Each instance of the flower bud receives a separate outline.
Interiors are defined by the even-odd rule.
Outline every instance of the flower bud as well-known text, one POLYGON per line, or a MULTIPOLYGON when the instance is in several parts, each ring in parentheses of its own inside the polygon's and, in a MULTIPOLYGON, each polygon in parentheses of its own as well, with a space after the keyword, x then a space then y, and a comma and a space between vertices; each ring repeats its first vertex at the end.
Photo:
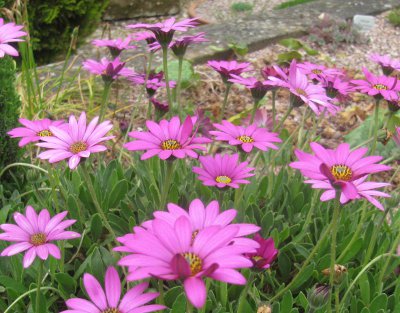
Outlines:
POLYGON ((265 304, 264 304, 260 306, 259 306, 257 310, 257 313, 272 313, 272 311, 271 307, 265 304))
POLYGON ((314 309, 317 309, 323 306, 327 303, 329 299, 330 289, 329 285, 323 284, 316 284, 310 291, 307 298, 309 303, 310 307, 314 309))
MULTIPOLYGON (((347 273, 347 269, 345 266, 337 264, 335 264, 334 267, 334 283, 336 283, 337 284, 341 282, 347 273)), ((330 268, 327 268, 322 271, 322 274, 326 276, 330 276, 330 268)))

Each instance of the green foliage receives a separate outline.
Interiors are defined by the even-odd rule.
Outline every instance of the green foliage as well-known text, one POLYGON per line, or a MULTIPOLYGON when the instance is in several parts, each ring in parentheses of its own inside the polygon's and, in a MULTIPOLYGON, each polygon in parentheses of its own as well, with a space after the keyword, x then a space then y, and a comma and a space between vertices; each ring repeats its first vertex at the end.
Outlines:
POLYGON ((393 10, 389 13, 388 18, 389 21, 393 26, 398 27, 400 26, 400 9, 396 9, 394 10, 393 10))
POLYGON ((289 51, 282 53, 278 55, 278 63, 288 65, 294 59, 298 60, 298 61, 302 60, 303 56, 300 52, 303 51, 308 55, 309 55, 313 56, 318 54, 318 51, 317 51, 313 49, 303 42, 297 39, 293 38, 287 38, 279 41, 279 44, 289 49, 289 51))
MULTIPOLYGON (((199 75, 195 73, 194 68, 191 62, 184 60, 183 63, 182 67, 181 88, 187 88, 195 83, 199 80, 199 75)), ((179 64, 178 60, 168 61, 168 69, 169 79, 174 81, 178 81, 179 64)), ((162 65, 155 70, 158 72, 163 70, 163 69, 162 65)))
POLYGON ((16 66, 14 60, 10 57, 0 58, 0 152, 0 169, 16 160, 18 151, 17 141, 9 137, 7 133, 10 129, 15 128, 18 123, 18 119, 21 102, 18 94, 15 88, 15 84, 16 66))
POLYGON ((253 5, 249 3, 245 2, 236 2, 231 5, 231 10, 235 12, 242 12, 251 11, 253 9, 253 5))
POLYGON ((273 9, 275 9, 280 10, 278 9, 283 9, 291 7, 302 4, 315 1, 316 0, 291 0, 284 2, 278 5, 273 9))

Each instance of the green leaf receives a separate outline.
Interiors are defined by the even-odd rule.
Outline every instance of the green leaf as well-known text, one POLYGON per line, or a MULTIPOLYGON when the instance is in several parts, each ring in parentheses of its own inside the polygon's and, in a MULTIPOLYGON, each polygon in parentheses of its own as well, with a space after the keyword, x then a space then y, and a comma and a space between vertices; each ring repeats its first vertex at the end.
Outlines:
POLYGON ((185 294, 181 293, 176 299, 172 307, 171 313, 179 313, 186 312, 186 298, 185 294))
POLYGON ((99 213, 97 213, 92 216, 92 217, 90 225, 90 233, 93 240, 96 241, 99 239, 102 233, 103 227, 103 223, 99 213))
POLYGON ((288 48, 292 50, 297 50, 303 47, 303 46, 302 42, 294 38, 287 38, 279 41, 279 44, 288 48))
POLYGON ((281 302, 280 301, 281 306, 281 310, 280 313, 290 313, 293 305, 293 298, 291 293, 290 290, 289 291, 285 293, 281 302))
POLYGON ((115 184, 109 195, 107 203, 107 208, 112 208, 116 207, 119 203, 119 202, 123 200, 128 191, 128 182, 124 179, 115 184))
POLYGON ((64 293, 66 297, 71 296, 69 295, 74 294, 77 286, 77 283, 75 279, 66 273, 56 273, 55 275, 55 279, 58 283, 58 288, 64 293))
POLYGON ((294 59, 298 60, 298 61, 302 59, 302 55, 299 52, 295 51, 292 51, 288 52, 282 53, 278 55, 278 63, 281 64, 290 64, 290 62, 294 59))
MULTIPOLYGON (((192 63, 186 60, 183 60, 182 67, 181 87, 183 88, 187 88, 197 80, 196 77, 192 63)), ((174 81, 177 82, 178 80, 178 74, 179 64, 178 60, 173 60, 168 62, 168 71, 169 79, 174 81)), ((157 67, 156 71, 162 71, 164 67, 160 66, 158 67, 157 67)))
POLYGON ((371 301, 370 310, 372 312, 377 312, 382 309, 386 310, 387 306, 388 299, 387 295, 382 293, 374 298, 372 302, 371 301))
POLYGON ((361 297, 361 298, 365 304, 371 303, 370 302, 370 286, 367 275, 365 274, 364 274, 360 277, 359 282, 360 289, 361 297))
POLYGON ((176 286, 171 288, 165 293, 164 297, 165 305, 168 307, 172 307, 174 303, 180 294, 181 295, 183 292, 183 288, 180 286, 176 286))

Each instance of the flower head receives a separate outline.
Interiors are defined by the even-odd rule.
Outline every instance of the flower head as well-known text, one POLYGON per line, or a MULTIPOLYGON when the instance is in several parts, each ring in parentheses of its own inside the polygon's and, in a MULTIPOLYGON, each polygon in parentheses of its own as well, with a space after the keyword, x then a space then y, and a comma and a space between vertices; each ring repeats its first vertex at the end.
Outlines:
POLYGON ((268 91, 273 89, 274 87, 264 83, 258 80, 254 77, 249 77, 245 78, 234 74, 231 74, 231 78, 227 80, 232 83, 236 83, 244 86, 250 90, 253 98, 256 102, 262 99, 268 91))
POLYGON ((91 274, 85 273, 83 277, 83 284, 90 299, 90 301, 79 298, 73 298, 66 301, 66 305, 70 310, 63 311, 60 313, 75 313, 80 312, 103 313, 126 313, 153 312, 163 310, 165 306, 156 304, 144 305, 158 297, 159 293, 143 293, 148 287, 148 283, 146 282, 137 285, 131 289, 121 298, 121 281, 117 272, 114 267, 108 267, 105 276, 105 286, 104 290, 98 280, 93 276, 91 274))
MULTIPOLYGON (((261 109, 257 109, 255 114, 253 123, 258 127, 265 128, 270 131, 273 130, 273 120, 268 117, 268 113, 266 109, 262 108, 261 109)), ((251 121, 251 114, 250 114, 242 120, 244 126, 249 126, 252 124, 251 121)), ((274 121, 277 122, 277 121, 278 120, 274 121)))
POLYGON ((214 124, 214 127, 218 130, 209 132, 216 137, 216 140, 228 141, 229 145, 241 145, 242 150, 248 153, 252 151, 253 147, 255 147, 263 151, 267 151, 268 148, 277 150, 279 148, 272 143, 282 142, 277 133, 272 133, 267 131, 267 129, 258 127, 254 124, 247 126, 237 126, 233 124, 226 120, 222 120, 221 124, 214 124))
POLYGON ((203 137, 196 137, 196 132, 192 133, 196 119, 189 116, 186 118, 182 125, 181 124, 179 117, 175 116, 169 121, 163 120, 158 124, 153 121, 147 120, 146 124, 149 131, 145 132, 134 131, 129 133, 129 136, 138 140, 125 143, 124 147, 132 151, 148 150, 142 155, 141 159, 144 160, 157 155, 163 160, 171 158, 183 158, 186 156, 197 158, 198 154, 194 151, 195 149, 206 150, 205 146, 203 145, 212 141, 210 139, 203 137))
POLYGON ((197 108, 195 113, 196 119, 197 117, 198 132, 206 137, 211 137, 210 132, 212 129, 213 131, 213 126, 210 118, 205 114, 205 110, 201 108, 197 108))
POLYGON ((386 100, 390 101, 394 101, 399 99, 398 93, 400 90, 400 85, 396 77, 380 76, 376 76, 371 73, 365 68, 363 68, 366 80, 352 80, 351 83, 355 85, 355 89, 362 93, 367 94, 376 98, 380 99, 384 98, 386 100))
POLYGON ((93 39, 92 44, 98 47, 105 47, 109 48, 110 52, 113 57, 118 57, 123 50, 129 50, 137 48, 136 46, 132 45, 129 43, 133 40, 129 37, 128 37, 124 39, 123 38, 119 38, 108 40, 103 39, 99 40, 94 40, 93 39))
POLYGON ((197 308, 204 306, 207 295, 206 286, 202 278, 207 277, 229 283, 243 285, 247 281, 236 269, 252 267, 252 262, 242 255, 253 250, 257 244, 248 246, 231 244, 241 228, 235 225, 221 226, 211 226, 201 229, 194 237, 191 220, 185 216, 179 216, 173 225, 161 219, 155 219, 152 223, 152 231, 141 227, 135 227, 135 233, 117 239, 123 244, 122 250, 132 252, 121 259, 118 265, 129 266, 130 272, 127 279, 131 281, 154 277, 165 280, 179 280, 183 281, 185 292, 190 302, 197 308))
POLYGON ((175 31, 182 31, 184 32, 188 30, 188 28, 192 28, 198 25, 197 18, 185 19, 178 22, 173 17, 161 22, 153 24, 147 24, 143 23, 128 25, 127 28, 134 29, 141 28, 146 29, 154 33, 157 40, 161 46, 167 46, 172 40, 175 31))
POLYGON ((230 79, 232 74, 239 75, 244 72, 250 71, 250 67, 251 63, 245 62, 240 63, 236 61, 220 61, 212 60, 207 63, 209 66, 220 74, 224 83, 232 83, 227 80, 230 79))
POLYGON ((255 253, 248 253, 247 256, 253 263, 255 267, 261 269, 265 269, 270 268, 271 263, 277 258, 278 251, 275 247, 273 238, 269 238, 265 239, 258 234, 254 235, 254 240, 260 244, 260 246, 255 253))
POLYGON ((55 163, 65 159, 69 159, 68 166, 69 164, 70 169, 75 169, 82 158, 88 158, 91 153, 101 152, 107 150, 107 148, 99 143, 112 139, 115 136, 105 136, 106 133, 110 131, 113 126, 109 121, 105 121, 98 125, 98 117, 95 117, 87 126, 86 116, 85 112, 82 112, 77 122, 76 118, 72 115, 70 116, 68 126, 69 127, 64 130, 58 127, 52 126, 48 127, 53 135, 52 137, 43 137, 42 142, 35 145, 49 149, 37 155, 41 159, 48 159, 50 163, 55 163))
POLYGON ((390 75, 393 71, 398 70, 400 70, 400 61, 392 59, 390 55, 388 54, 384 55, 376 54, 378 53, 374 53, 369 55, 370 60, 380 65, 385 76, 386 75, 390 75))
MULTIPOLYGON (((132 39, 132 40, 136 41, 140 41, 145 40, 148 46, 149 46, 155 42, 156 42, 156 38, 153 32, 137 32, 132 34, 131 33, 132 39)), ((161 49, 161 46, 160 47, 161 49)))
POLYGON ((292 168, 299 169, 303 175, 310 179, 305 181, 305 183, 312 184, 312 188, 323 189, 327 190, 321 196, 320 201, 326 201, 335 198, 337 189, 340 194, 340 202, 343 204, 355 199, 364 198, 383 211, 382 205, 372 197, 376 196, 389 197, 384 193, 372 189, 374 189, 390 185, 386 183, 364 182, 369 174, 385 171, 392 169, 389 166, 376 163, 382 160, 382 156, 374 156, 362 157, 367 153, 367 148, 361 148, 350 151, 349 144, 345 143, 339 145, 336 150, 326 149, 317 143, 313 141, 310 145, 315 155, 306 153, 300 150, 294 151, 299 160, 290 164, 292 168))
MULTIPOLYGON (((152 97, 158 89, 162 87, 166 87, 166 83, 163 79, 164 73, 161 71, 157 73, 152 72, 150 72, 146 80, 146 73, 141 74, 137 73, 135 73, 127 79, 129 80, 135 84, 139 84, 142 85, 146 84, 146 90, 149 97, 152 97)), ((175 81, 169 81, 169 84, 170 88, 174 88, 176 85, 175 81)))
POLYGON ((125 64, 124 62, 120 62, 119 58, 114 59, 116 60, 111 61, 103 57, 100 62, 93 60, 89 59, 83 62, 83 67, 91 73, 93 74, 102 76, 102 77, 105 82, 109 82, 114 80, 121 76, 128 77, 134 75, 133 71, 127 68, 124 68, 125 64))
POLYGON ((322 86, 326 89, 326 94, 332 99, 336 99, 340 102, 344 101, 348 97, 350 93, 354 92, 354 87, 349 81, 345 80, 343 80, 341 76, 338 76, 334 77, 328 77, 324 78, 321 82, 322 86))
POLYGON ((26 251, 23 260, 23 265, 25 269, 33 263, 37 255, 41 260, 46 260, 50 255, 57 259, 61 259, 61 254, 60 250, 52 241, 74 239, 80 237, 78 233, 64 230, 76 222, 75 220, 63 220, 69 212, 65 211, 58 214, 51 218, 48 209, 43 209, 37 214, 32 206, 26 206, 25 216, 18 212, 14 213, 14 219, 17 225, 11 224, 1 224, 0 229, 5 232, 0 234, 0 240, 12 242, 16 242, 2 251, 1 256, 11 256, 26 251))
POLYGON ((157 111, 163 113, 163 114, 169 111, 169 106, 167 102, 162 102, 158 100, 154 97, 151 97, 153 98, 150 98, 151 103, 152 103, 157 111))
POLYGON ((255 169, 248 166, 248 162, 239 162, 239 155, 235 154, 231 155, 227 154, 223 155, 216 153, 215 157, 211 156, 202 156, 198 159, 203 167, 193 167, 193 172, 199 175, 198 179, 202 180, 204 185, 209 186, 215 186, 219 188, 230 187, 235 188, 239 188, 239 184, 248 184, 251 182, 245 179, 254 175, 253 173, 249 173, 255 169))
POLYGON ((308 76, 308 77, 314 81, 318 82, 322 81, 327 78, 332 78, 343 75, 343 72, 341 70, 334 68, 328 68, 324 65, 320 65, 308 62, 303 62, 305 63, 301 63, 297 64, 297 66, 300 70, 300 71, 308 76))
MULTIPOLYGON (((207 42, 208 40, 204 38, 205 34, 204 32, 193 35, 189 35, 178 38, 173 41, 168 45, 176 56, 179 57, 183 57, 186 53, 187 47, 192 44, 194 43, 207 42)), ((150 50, 151 51, 157 51, 161 49, 161 45, 157 42, 155 42, 150 45, 149 44, 150 50)))
POLYGON ((323 86, 313 84, 309 82, 307 76, 303 73, 300 70, 297 66, 296 60, 293 60, 290 65, 289 73, 287 76, 277 65, 275 68, 281 78, 273 76, 270 76, 267 84, 275 85, 289 90, 291 94, 291 105, 296 107, 301 105, 306 104, 318 115, 326 110, 334 115, 337 112, 339 108, 331 103, 330 102, 331 99, 327 96, 323 86))
POLYGON ((0 18, 0 58, 3 58, 6 54, 12 56, 17 56, 19 55, 17 50, 8 43, 15 42, 20 42, 25 40, 19 38, 27 35, 27 33, 20 30, 24 27, 21 25, 17 25, 14 23, 4 23, 4 19, 0 18))
POLYGON ((7 134, 14 138, 22 138, 19 143, 19 146, 22 147, 32 142, 36 142, 40 141, 43 137, 54 136, 49 129, 50 126, 63 127, 64 121, 53 121, 49 119, 35 120, 31 121, 26 119, 20 118, 19 121, 25 127, 21 127, 15 128, 8 132, 7 134))

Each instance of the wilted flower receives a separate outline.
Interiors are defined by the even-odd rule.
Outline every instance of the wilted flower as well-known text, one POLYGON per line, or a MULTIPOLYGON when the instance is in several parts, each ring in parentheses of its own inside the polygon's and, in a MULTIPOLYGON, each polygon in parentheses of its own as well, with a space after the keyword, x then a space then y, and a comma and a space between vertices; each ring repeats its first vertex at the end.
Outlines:
POLYGON ((43 260, 47 260, 49 254, 57 259, 61 259, 61 254, 60 250, 52 241, 74 239, 80 237, 78 233, 64 230, 76 222, 75 220, 63 220, 69 212, 65 211, 58 214, 51 218, 48 209, 41 210, 38 215, 31 206, 27 205, 25 215, 18 212, 14 213, 14 219, 17 225, 11 224, 1 224, 0 229, 5 232, 0 234, 0 240, 16 242, 2 251, 1 256, 11 256, 26 251, 23 260, 23 268, 29 267, 37 256, 43 260))
MULTIPOLYGON (((346 274, 347 274, 348 269, 344 266, 339 264, 334 264, 334 281, 336 284, 341 282, 346 274)), ((327 268, 321 271, 324 276, 330 276, 331 270, 330 272, 330 268, 327 268)))
POLYGON ((105 121, 98 125, 97 125, 99 117, 95 117, 86 127, 86 116, 85 112, 81 112, 78 122, 72 114, 69 119, 69 127, 64 130, 58 127, 52 126, 48 127, 53 135, 52 137, 43 137, 41 142, 35 145, 49 149, 37 155, 41 159, 48 159, 50 163, 55 163, 65 159, 69 159, 68 165, 71 170, 76 168, 82 158, 88 158, 91 153, 101 152, 107 150, 107 148, 99 143, 109 140, 116 136, 105 136, 106 133, 110 131, 113 126, 109 121, 105 121))
POLYGON ((198 179, 202 181, 205 186, 215 186, 219 188, 229 187, 234 188, 239 188, 239 184, 248 184, 251 182, 244 179, 256 175, 251 172, 255 169, 251 167, 247 167, 249 163, 247 162, 239 162, 239 155, 235 154, 231 155, 227 154, 223 155, 217 154, 214 156, 200 156, 199 159, 202 167, 193 167, 193 172, 199 175, 198 179))
POLYGON ((137 48, 136 46, 132 45, 129 43, 133 40, 129 37, 128 37, 124 39, 123 38, 119 38, 108 40, 104 39, 98 40, 100 39, 94 40, 93 39, 92 44, 98 47, 105 47, 109 48, 110 52, 113 57, 118 57, 123 50, 129 50, 137 48))
POLYGON ((93 276, 91 274, 85 273, 83 277, 83 284, 90 301, 80 298, 73 298, 66 301, 66 304, 69 309, 60 313, 76 313, 80 312, 103 313, 138 313, 153 312, 163 310, 166 306, 157 304, 143 305, 158 297, 159 293, 155 292, 149 293, 143 293, 148 287, 149 283, 147 282, 140 283, 131 289, 121 298, 121 281, 117 272, 114 267, 108 267, 105 276, 105 288, 104 290, 98 280, 93 276))
POLYGON ((376 54, 378 53, 374 53, 369 55, 370 60, 380 65, 382 69, 384 75, 388 75, 392 74, 392 72, 396 70, 400 70, 400 61, 398 60, 393 60, 389 54, 384 55, 376 54))
POLYGON ((336 150, 326 149, 316 142, 312 142, 310 145, 315 155, 308 154, 296 148, 295 153, 299 161, 290 163, 290 167, 301 170, 302 174, 310 179, 305 181, 305 183, 312 184, 312 188, 321 189, 327 189, 321 196, 319 200, 324 201, 334 199, 336 195, 336 189, 341 192, 340 201, 343 204, 355 199, 365 198, 379 209, 384 210, 382 205, 374 197, 376 196, 391 197, 387 194, 373 189, 391 185, 387 183, 365 182, 369 174, 390 170, 389 166, 381 164, 375 164, 383 159, 381 156, 368 156, 363 158, 368 149, 366 148, 361 148, 350 151, 350 147, 348 143, 343 143, 338 146, 336 150))
POLYGON ((21 25, 17 25, 14 23, 6 23, 5 25, 3 18, 0 18, 0 58, 3 58, 6 54, 12 56, 19 56, 18 51, 12 46, 8 43, 17 42, 21 42, 25 40, 19 38, 28 34, 20 29, 24 27, 21 25))
POLYGON ((198 132, 202 134, 203 136, 207 137, 211 137, 210 131, 213 130, 213 126, 211 120, 208 116, 205 115, 205 111, 203 109, 199 108, 196 109, 195 115, 197 118, 198 132))
POLYGON ((270 89, 271 91, 274 87, 270 85, 264 83, 258 80, 254 77, 243 78, 243 77, 233 74, 231 74, 231 78, 227 80, 230 81, 228 82, 240 84, 244 86, 249 89, 251 93, 254 100, 257 101, 261 100, 270 89))
POLYGON ((36 142, 40 141, 43 137, 54 136, 49 129, 49 126, 63 127, 64 121, 53 121, 49 119, 35 120, 31 121, 26 119, 20 118, 19 121, 25 127, 21 127, 15 128, 8 132, 7 134, 14 138, 22 138, 19 143, 19 146, 22 147, 32 142, 36 142))
POLYGON ((153 97, 149 99, 150 100, 154 106, 156 110, 164 114, 165 113, 169 111, 169 106, 167 102, 162 102, 153 97))
POLYGON ((103 80, 106 82, 110 82, 116 79, 121 76, 128 77, 133 75, 134 73, 133 71, 127 68, 124 68, 125 64, 124 62, 120 62, 119 57, 112 61, 107 60, 106 58, 102 58, 100 62, 93 60, 89 59, 83 62, 83 68, 87 70, 93 74, 102 76, 103 80))
POLYGON ((208 63, 207 64, 221 75, 222 79, 225 84, 230 83, 232 83, 227 80, 232 77, 231 76, 232 74, 239 75, 244 72, 250 71, 250 67, 251 63, 245 62, 240 63, 236 61, 218 61, 214 60, 212 61, 208 61, 208 63))
POLYGON ((258 125, 256 126, 259 127, 265 128, 270 131, 273 130, 273 120, 268 117, 268 113, 266 109, 262 108, 256 110, 253 123, 251 123, 251 114, 250 114, 242 120, 243 124, 244 125, 249 126, 252 124, 258 125))

